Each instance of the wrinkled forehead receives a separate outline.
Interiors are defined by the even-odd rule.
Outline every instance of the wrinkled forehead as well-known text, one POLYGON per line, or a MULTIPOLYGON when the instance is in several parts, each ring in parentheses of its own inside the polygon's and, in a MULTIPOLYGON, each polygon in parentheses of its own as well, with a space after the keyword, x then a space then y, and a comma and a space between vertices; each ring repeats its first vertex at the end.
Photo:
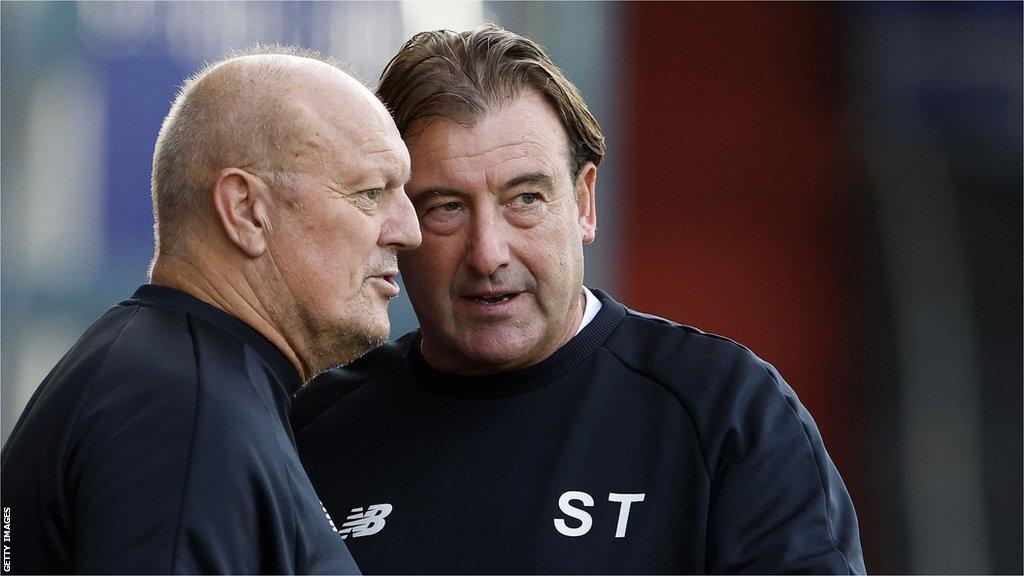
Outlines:
POLYGON ((319 170, 339 176, 351 176, 353 172, 369 170, 384 171, 388 180, 408 180, 410 162, 407 149, 386 109, 368 91, 326 91, 304 94, 292 99, 285 113, 290 116, 295 127, 294 140, 287 148, 290 163, 299 169, 319 170))
POLYGON ((531 164, 557 172, 571 169, 571 157, 567 135, 558 118, 548 104, 538 96, 534 98, 522 97, 488 113, 471 123, 458 122, 447 118, 436 116, 421 119, 410 125, 405 140, 412 155, 414 179, 422 172, 461 172, 469 170, 517 170, 531 164))

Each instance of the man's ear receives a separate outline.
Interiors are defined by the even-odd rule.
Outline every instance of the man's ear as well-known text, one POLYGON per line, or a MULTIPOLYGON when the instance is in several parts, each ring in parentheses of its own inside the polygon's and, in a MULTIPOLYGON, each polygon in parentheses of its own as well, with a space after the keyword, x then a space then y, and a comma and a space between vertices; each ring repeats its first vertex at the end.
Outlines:
POLYGON ((597 167, 591 162, 587 162, 581 169, 575 184, 579 223, 582 234, 583 244, 590 244, 596 237, 596 189, 597 167))
POLYGON ((270 193, 268 186, 257 176, 237 168, 226 168, 219 173, 212 190, 212 197, 217 221, 229 240, 250 258, 258 258, 267 250, 267 235, 270 231, 267 211, 270 193))

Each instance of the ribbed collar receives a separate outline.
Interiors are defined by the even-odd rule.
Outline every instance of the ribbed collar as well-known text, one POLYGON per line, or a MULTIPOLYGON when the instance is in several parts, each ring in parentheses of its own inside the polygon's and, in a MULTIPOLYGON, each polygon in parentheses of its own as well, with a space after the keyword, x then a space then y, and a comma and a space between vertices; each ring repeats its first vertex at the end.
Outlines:
POLYGON ((244 322, 222 310, 187 293, 171 288, 154 284, 147 284, 139 287, 129 299, 121 303, 130 305, 139 302, 167 309, 184 312, 198 317, 219 327, 230 335, 248 345, 259 355, 283 385, 288 396, 295 392, 301 385, 299 374, 279 349, 266 338, 244 322))
POLYGON ((591 290, 603 304, 594 319, 577 335, 542 362, 516 371, 486 375, 469 376, 452 374, 436 370, 427 363, 420 350, 421 337, 418 331, 410 344, 408 356, 410 367, 417 381, 427 388, 442 395, 469 398, 479 398, 509 396, 540 388, 567 373, 592 356, 594 352, 611 334, 626 315, 626 309, 601 290, 591 290))

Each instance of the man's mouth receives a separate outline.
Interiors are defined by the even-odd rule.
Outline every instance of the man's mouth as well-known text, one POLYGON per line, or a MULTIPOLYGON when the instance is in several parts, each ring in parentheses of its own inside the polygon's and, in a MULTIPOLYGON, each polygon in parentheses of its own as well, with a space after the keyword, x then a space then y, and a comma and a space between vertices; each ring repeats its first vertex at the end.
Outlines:
POLYGON ((521 291, 513 290, 509 291, 505 291, 498 289, 493 289, 484 291, 464 293, 462 297, 467 300, 478 304, 491 305, 499 305, 514 300, 523 293, 521 291))
POLYGON ((377 280, 376 284, 382 291, 384 295, 389 299, 393 298, 399 294, 400 290, 396 281, 397 271, 384 271, 386 272, 369 277, 368 280, 377 280))
POLYGON ((509 291, 498 289, 489 289, 476 292, 470 292, 461 294, 463 306, 460 313, 468 314, 472 318, 482 321, 495 321, 508 318, 516 313, 524 299, 524 291, 509 291))
POLYGON ((476 300, 488 303, 494 304, 504 302, 516 297, 519 293, 509 293, 493 296, 478 296, 472 297, 476 300))

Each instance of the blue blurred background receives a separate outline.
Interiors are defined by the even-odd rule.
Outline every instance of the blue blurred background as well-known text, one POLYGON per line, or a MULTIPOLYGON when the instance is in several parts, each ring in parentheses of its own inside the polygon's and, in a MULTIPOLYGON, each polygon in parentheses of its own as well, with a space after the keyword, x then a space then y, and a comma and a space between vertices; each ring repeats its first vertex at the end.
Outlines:
MULTIPOLYGON (((348 62, 373 87, 384 64, 411 34, 428 28, 466 29, 490 21, 539 40, 580 89, 605 129, 609 150, 598 184, 599 235, 587 254, 587 284, 609 290, 630 306, 738 339, 777 366, 812 411, 858 508, 868 570, 878 573, 1022 573, 1022 195, 1022 3, 796 4, 405 2, 294 3, 290 2, 3 2, 0 6, 0 80, 2 84, 2 336, 2 435, 4 442, 35 387, 92 320, 143 282, 153 246, 149 179, 152 151, 159 126, 183 78, 229 50, 257 42, 291 43, 320 50, 348 62)), ((405 297, 392 304, 394 337, 417 325, 405 297)))

